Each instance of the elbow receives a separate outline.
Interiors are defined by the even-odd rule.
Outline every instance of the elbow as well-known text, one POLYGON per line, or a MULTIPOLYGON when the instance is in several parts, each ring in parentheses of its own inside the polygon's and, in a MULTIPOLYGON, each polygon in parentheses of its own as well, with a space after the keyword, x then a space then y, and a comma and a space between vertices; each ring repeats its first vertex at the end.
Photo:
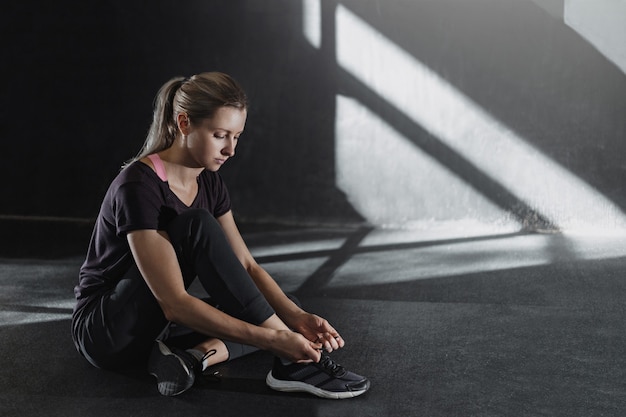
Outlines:
POLYGON ((170 308, 166 308, 162 306, 162 310, 167 321, 177 323, 179 322, 179 318, 178 320, 179 315, 177 314, 176 309, 170 308))
POLYGON ((170 322, 178 322, 180 314, 174 306, 169 305, 161 304, 161 308, 166 320, 170 322))
POLYGON ((254 261, 251 261, 244 265, 245 268, 248 273, 251 277, 255 277, 261 267, 254 261))
POLYGON ((174 300, 162 301, 159 303, 166 320, 172 322, 180 324, 184 324, 186 313, 186 307, 188 304, 185 299, 176 299, 174 300))

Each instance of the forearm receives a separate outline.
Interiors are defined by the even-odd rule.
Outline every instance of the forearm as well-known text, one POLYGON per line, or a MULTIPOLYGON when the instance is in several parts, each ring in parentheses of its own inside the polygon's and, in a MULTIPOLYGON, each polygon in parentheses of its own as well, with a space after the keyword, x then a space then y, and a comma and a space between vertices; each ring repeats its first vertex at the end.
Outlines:
POLYGON ((283 291, 272 277, 258 264, 254 264, 252 267, 248 268, 248 272, 259 289, 280 318, 290 327, 293 328, 297 317, 302 314, 306 314, 306 312, 296 305, 283 291))
POLYGON ((167 309, 167 314, 168 319, 178 324, 183 325, 208 336, 240 343, 252 345, 265 350, 270 349, 276 337, 276 330, 254 325, 230 316, 199 299, 190 295, 186 295, 184 300, 180 300, 173 306, 167 309))
POLYGON ((319 351, 321 344, 311 342, 302 335, 292 331, 274 314, 258 326, 253 325, 230 316, 198 299, 192 296, 187 296, 179 300, 178 307, 173 310, 174 314, 167 316, 175 321, 207 336, 255 346, 261 349, 270 351, 276 355, 295 362, 304 361, 319 361, 319 351))
POLYGON ((336 330, 332 327, 328 321, 317 315, 308 313, 299 307, 283 292, 275 281, 260 267, 249 272, 255 282, 268 301, 272 306, 281 320, 292 330, 300 334, 312 342, 321 343, 326 350, 330 352, 344 346, 345 342, 336 330))

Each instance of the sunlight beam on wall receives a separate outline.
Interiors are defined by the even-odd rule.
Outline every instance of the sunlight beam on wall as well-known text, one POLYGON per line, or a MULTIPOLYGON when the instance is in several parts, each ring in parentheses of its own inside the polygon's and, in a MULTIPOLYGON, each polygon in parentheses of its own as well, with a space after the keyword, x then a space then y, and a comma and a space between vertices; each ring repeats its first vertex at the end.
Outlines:
POLYGON ((626 1, 606 0, 565 0, 564 9, 564 22, 586 39, 599 51, 626 74, 626 1))
POLYGON ((303 30, 305 37, 311 45, 318 49, 321 47, 321 41, 322 37, 321 30, 321 0, 302 0, 302 8, 303 30))
POLYGON ((350 191, 347 197, 352 206, 372 223, 391 228, 401 227, 427 230, 445 223, 451 229, 462 231, 463 235, 501 233, 512 232, 520 229, 520 225, 506 213, 472 188, 436 160, 416 146, 356 100, 342 96, 336 96, 336 136, 335 155, 337 163, 336 170, 336 181, 339 188, 350 191))
MULTIPOLYGON (((611 202, 587 184, 527 143, 509 128, 495 119, 446 81, 377 31, 343 6, 339 4, 336 14, 336 54, 339 65, 438 139, 513 193, 519 199, 564 230, 592 232, 626 231, 626 220, 624 214, 611 202)), ((349 159, 336 161, 338 165, 360 162, 349 159)), ((433 189, 429 192, 447 192, 440 189, 433 189)), ((353 190, 342 190, 350 195, 353 190)), ((402 190, 397 190, 400 197, 402 190)))

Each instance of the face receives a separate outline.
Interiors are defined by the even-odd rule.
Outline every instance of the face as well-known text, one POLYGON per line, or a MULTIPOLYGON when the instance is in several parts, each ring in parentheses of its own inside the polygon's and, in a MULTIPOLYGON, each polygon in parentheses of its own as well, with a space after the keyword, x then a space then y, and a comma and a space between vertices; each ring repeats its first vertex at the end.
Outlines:
POLYGON ((230 157, 234 156, 236 147, 238 140, 244 129, 247 114, 246 110, 239 109, 225 106, 218 109, 212 118, 198 121, 189 126, 189 129, 186 134, 186 147, 188 151, 190 162, 199 168, 202 167, 211 171, 217 171, 230 157))

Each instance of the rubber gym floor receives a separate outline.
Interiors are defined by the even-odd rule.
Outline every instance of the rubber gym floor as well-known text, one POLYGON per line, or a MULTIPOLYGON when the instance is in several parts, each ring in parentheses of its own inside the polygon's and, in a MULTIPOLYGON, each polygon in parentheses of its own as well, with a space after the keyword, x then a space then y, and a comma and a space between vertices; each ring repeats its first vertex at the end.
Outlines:
POLYGON ((221 373, 220 381, 202 377, 190 391, 173 398, 159 396, 153 378, 141 372, 115 373, 92 368, 75 350, 69 332, 74 287, 89 233, 87 226, 65 234, 61 225, 24 228, 18 221, 2 224, 8 235, 23 237, 17 242, 3 243, 0 261, 0 338, 3 358, 0 373, 0 416, 21 416, 321 416, 618 416, 626 414, 625 307, 626 238, 618 236, 572 236, 557 234, 431 232, 353 228, 290 228, 258 227, 242 233, 257 259, 287 291, 298 295, 306 309, 326 317, 341 333, 348 344, 332 357, 346 367, 371 378, 371 391, 351 400, 324 400, 305 394, 273 392, 264 383, 273 355, 261 351, 214 368, 221 373))

